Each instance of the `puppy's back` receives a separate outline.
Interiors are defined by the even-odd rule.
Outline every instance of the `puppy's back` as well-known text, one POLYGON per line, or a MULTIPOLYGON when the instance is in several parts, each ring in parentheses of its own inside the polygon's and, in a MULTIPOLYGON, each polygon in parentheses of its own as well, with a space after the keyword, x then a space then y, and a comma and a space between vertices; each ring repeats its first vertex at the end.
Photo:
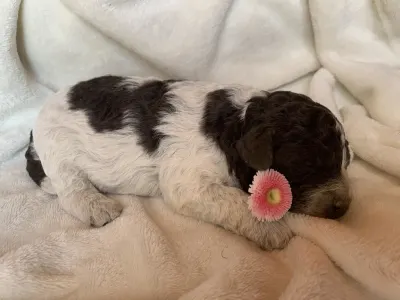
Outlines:
MULTIPOLYGON (((224 85, 215 83, 195 81, 165 80, 150 78, 111 76, 103 76, 81 82, 69 88, 61 90, 49 98, 39 115, 33 134, 36 150, 41 160, 46 174, 57 173, 61 162, 71 160, 88 174, 91 181, 100 188, 107 192, 132 193, 132 185, 140 187, 133 193, 143 195, 158 193, 156 186, 159 163, 169 159, 179 151, 179 157, 196 157, 193 162, 202 162, 201 168, 208 164, 208 169, 214 169, 217 177, 230 178, 223 154, 216 143, 201 128, 207 112, 206 105, 216 105, 228 102, 240 111, 244 108, 248 99, 261 92, 255 89, 238 85, 224 85), (220 100, 216 95, 222 95, 220 100)), ((224 121, 222 116, 215 116, 224 121)))

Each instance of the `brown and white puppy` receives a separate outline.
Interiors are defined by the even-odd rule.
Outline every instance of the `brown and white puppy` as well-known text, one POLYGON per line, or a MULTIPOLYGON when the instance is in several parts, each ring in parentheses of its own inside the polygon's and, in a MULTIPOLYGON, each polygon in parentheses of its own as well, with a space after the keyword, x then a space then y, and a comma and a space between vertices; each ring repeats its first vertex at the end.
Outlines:
POLYGON ((39 114, 26 155, 28 172, 32 179, 46 191, 58 195, 61 206, 75 217, 94 226, 102 226, 119 216, 123 207, 103 193, 133 194, 143 196, 162 195, 165 201, 178 213, 214 224, 246 237, 267 249, 283 246, 292 235, 283 220, 271 223, 261 222, 252 216, 248 208, 248 187, 257 171, 272 168, 284 174, 291 184, 294 197, 291 212, 327 218, 339 218, 346 212, 350 202, 348 186, 344 172, 350 160, 349 148, 341 125, 329 110, 303 95, 285 91, 269 92, 239 85, 223 85, 209 82, 162 80, 147 78, 105 76, 78 83, 51 96, 39 114))

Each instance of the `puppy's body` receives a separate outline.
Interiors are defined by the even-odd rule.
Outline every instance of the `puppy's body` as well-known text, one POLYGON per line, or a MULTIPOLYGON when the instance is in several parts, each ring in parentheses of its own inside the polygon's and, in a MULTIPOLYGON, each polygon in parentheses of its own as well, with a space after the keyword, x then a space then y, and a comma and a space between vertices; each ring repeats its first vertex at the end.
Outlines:
MULTIPOLYGON (((274 116, 266 125, 264 120, 275 108, 277 116, 282 113, 281 105, 266 92, 237 85, 224 86, 213 83, 104 76, 80 83, 57 93, 49 99, 40 113, 33 131, 33 139, 27 152, 28 170, 32 178, 47 191, 56 193, 63 208, 81 220, 96 226, 101 226, 113 220, 122 210, 121 205, 102 193, 134 194, 144 196, 162 195, 172 208, 182 214, 215 224, 247 237, 266 248, 278 247, 285 243, 291 235, 284 222, 264 223, 254 219, 248 209, 246 192, 256 171, 272 167, 284 173, 293 184, 295 199, 292 211, 324 216, 330 208, 341 201, 344 211, 348 205, 347 191, 341 172, 346 163, 347 149, 341 128, 334 117, 326 123, 333 127, 326 132, 334 146, 328 153, 316 148, 319 156, 335 153, 324 159, 333 160, 316 167, 314 174, 308 174, 310 166, 305 167, 304 179, 294 178, 303 175, 290 169, 300 167, 299 162, 307 163, 308 154, 290 147, 291 143, 279 140, 286 139, 275 135, 282 120, 273 122, 274 116), (320 194, 326 191, 336 194, 328 201, 320 194), (299 155, 299 158, 282 157, 285 146, 288 155, 299 155), (42 164, 42 173, 33 170, 39 170, 42 164)), ((287 92, 278 92, 297 99, 292 106, 288 105, 285 111, 303 106, 316 115, 316 127, 322 116, 329 115, 328 111, 303 96, 287 92)), ((299 134, 306 127, 311 125, 308 116, 298 130, 299 134)))
MULTIPOLYGON (((68 90, 57 93, 52 100, 47 102, 40 114, 33 135, 37 153, 43 153, 43 161, 51 159, 58 162, 44 167, 45 172, 53 181, 60 171, 58 165, 68 159, 68 166, 72 157, 74 164, 84 171, 91 182, 102 191, 112 193, 134 194, 144 196, 160 195, 159 182, 161 164, 176 164, 176 168, 185 164, 185 159, 189 160, 189 165, 184 167, 200 172, 204 169, 211 177, 219 178, 220 182, 233 183, 237 178, 230 176, 224 155, 213 141, 201 132, 201 126, 206 97, 208 92, 218 89, 217 85, 211 83, 206 86, 200 86, 195 82, 189 82, 172 84, 164 83, 169 87, 182 85, 174 90, 173 99, 164 93, 156 95, 152 100, 147 93, 157 93, 158 88, 168 89, 160 86, 165 84, 149 80, 149 84, 143 88, 145 96, 137 102, 144 101, 143 109, 148 116, 137 118, 138 110, 131 112, 123 111, 122 126, 114 124, 109 120, 98 126, 92 126, 88 120, 89 110, 101 110, 101 98, 92 108, 72 109, 68 90), (154 122, 150 118, 158 119, 154 122)), ((118 102, 122 92, 117 89, 126 89, 128 93, 132 92, 143 82, 141 78, 123 79, 111 78, 116 81, 117 88, 112 91, 114 99, 109 100, 118 102)), ((105 111, 103 117, 116 120, 120 117, 110 115, 120 113, 119 107, 114 111, 105 111)), ((242 107, 253 91, 249 89, 242 99, 242 107)))

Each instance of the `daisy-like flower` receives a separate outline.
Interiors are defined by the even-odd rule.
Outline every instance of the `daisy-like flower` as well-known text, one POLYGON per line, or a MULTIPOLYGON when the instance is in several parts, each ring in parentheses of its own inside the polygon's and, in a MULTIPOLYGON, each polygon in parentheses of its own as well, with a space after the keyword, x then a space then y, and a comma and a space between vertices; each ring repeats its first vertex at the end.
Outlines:
POLYGON ((286 212, 290 209, 292 202, 292 195, 289 183, 284 175, 272 169, 265 171, 258 171, 254 177, 253 181, 249 188, 250 197, 249 198, 249 207, 255 217, 256 217, 261 221, 276 221, 282 218, 286 212))

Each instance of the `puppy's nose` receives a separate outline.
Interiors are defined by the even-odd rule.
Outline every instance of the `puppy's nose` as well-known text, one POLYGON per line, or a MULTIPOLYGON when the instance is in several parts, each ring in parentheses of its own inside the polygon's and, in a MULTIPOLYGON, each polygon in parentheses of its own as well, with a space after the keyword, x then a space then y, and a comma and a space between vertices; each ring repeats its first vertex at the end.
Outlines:
POLYGON ((329 219, 337 219, 341 217, 347 212, 348 208, 348 204, 345 203, 341 201, 335 201, 331 207, 332 208, 328 209, 327 216, 329 219))

